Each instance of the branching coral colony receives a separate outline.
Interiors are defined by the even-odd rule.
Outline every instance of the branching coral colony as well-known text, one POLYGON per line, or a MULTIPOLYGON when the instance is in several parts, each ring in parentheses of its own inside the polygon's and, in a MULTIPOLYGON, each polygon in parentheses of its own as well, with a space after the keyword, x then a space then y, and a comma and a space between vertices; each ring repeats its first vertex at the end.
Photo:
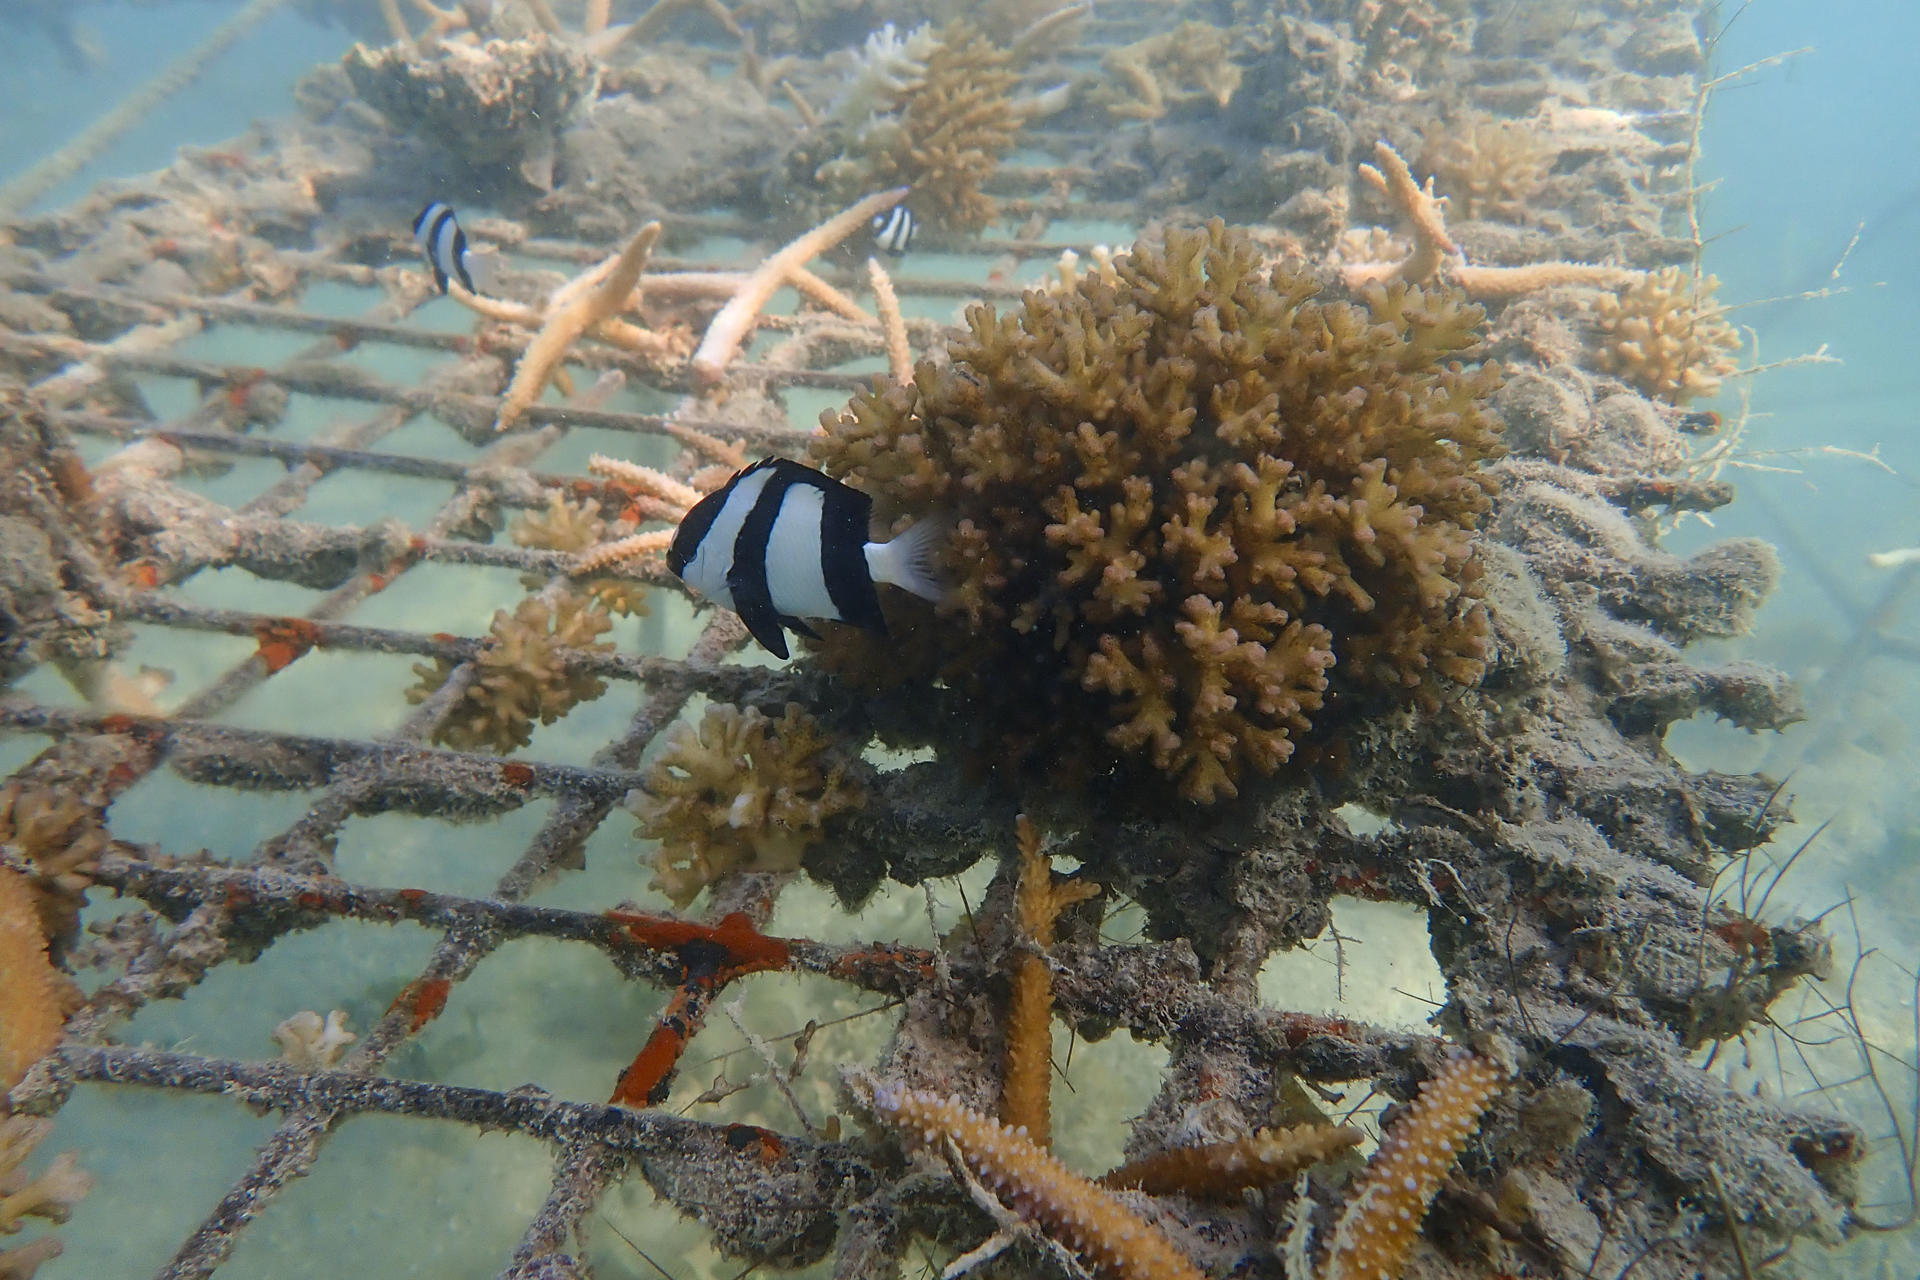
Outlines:
POLYGON ((1233 796, 1244 775, 1271 773, 1293 755, 1334 688, 1352 706, 1431 702, 1480 677, 1486 634, 1470 537, 1489 501, 1479 465, 1501 451, 1487 400, 1499 383, 1496 369, 1463 363, 1477 351, 1479 312, 1454 294, 1399 285, 1370 289, 1359 303, 1320 299, 1311 278, 1267 265, 1248 237, 1217 222, 1204 231, 1168 231, 1164 249, 1142 244, 1115 264, 1118 284, 1091 277, 1060 293, 1029 293, 1015 316, 976 306, 946 368, 922 363, 911 386, 876 389, 826 419, 814 456, 894 512, 952 511, 952 622, 897 604, 906 639, 883 659, 866 638, 836 634, 828 656, 840 668, 890 671, 960 690, 987 735, 977 746, 1015 761, 1066 760, 1087 776, 1120 766, 1136 777, 1158 772, 1194 801, 1233 796))

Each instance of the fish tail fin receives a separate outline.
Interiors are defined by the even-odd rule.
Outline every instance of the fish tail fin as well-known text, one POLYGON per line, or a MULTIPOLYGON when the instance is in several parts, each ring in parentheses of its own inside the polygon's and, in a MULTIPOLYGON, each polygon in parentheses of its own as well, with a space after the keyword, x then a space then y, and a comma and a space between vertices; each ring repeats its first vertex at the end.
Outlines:
POLYGON ((502 279, 507 267, 505 256, 493 245, 469 245, 463 257, 463 265, 467 273, 469 290, 478 295, 499 295, 502 279))
POLYGON ((918 521, 885 543, 868 543, 865 549, 870 576, 877 583, 889 583, 924 599, 936 602, 945 597, 947 586, 939 563, 946 536, 951 531, 951 521, 942 516, 929 516, 918 521))

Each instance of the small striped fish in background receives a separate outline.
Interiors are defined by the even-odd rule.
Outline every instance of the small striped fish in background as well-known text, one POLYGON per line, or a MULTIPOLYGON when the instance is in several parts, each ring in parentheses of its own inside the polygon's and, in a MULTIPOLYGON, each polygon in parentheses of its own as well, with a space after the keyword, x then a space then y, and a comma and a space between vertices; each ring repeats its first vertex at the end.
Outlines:
POLYGON ((778 658, 789 657, 784 630, 818 638, 802 619, 828 619, 886 633, 875 584, 892 584, 928 600, 938 600, 944 592, 935 563, 944 522, 925 518, 884 544, 868 541, 872 498, 818 471, 786 458, 767 458, 743 470, 692 507, 679 525, 667 556, 669 568, 702 595, 739 613, 753 637, 778 658))
POLYGON ((905 254, 911 245, 917 222, 907 205, 900 204, 874 218, 872 224, 876 248, 890 256, 900 256, 905 254))
POLYGON ((490 292, 499 256, 489 248, 474 249, 470 246, 453 209, 442 201, 432 201, 424 206, 413 222, 414 239, 432 271, 437 288, 443 294, 447 292, 450 279, 458 281, 467 292, 477 294, 490 292))

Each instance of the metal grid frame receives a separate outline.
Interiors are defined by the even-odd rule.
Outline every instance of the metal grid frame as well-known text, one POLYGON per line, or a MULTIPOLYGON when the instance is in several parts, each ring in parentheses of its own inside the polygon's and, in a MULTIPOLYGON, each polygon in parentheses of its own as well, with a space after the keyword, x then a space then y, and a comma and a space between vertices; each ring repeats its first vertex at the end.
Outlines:
MULTIPOLYGON (((61 1090, 86 1081, 234 1095, 284 1116, 247 1171, 181 1244, 161 1276, 174 1280, 212 1275, 251 1220, 312 1163, 337 1120, 364 1111, 427 1116, 542 1138, 557 1150, 551 1193, 502 1275, 538 1276, 609 1183, 645 1152, 713 1145, 735 1126, 635 1110, 387 1078, 377 1072, 502 942, 525 935, 564 939, 608 950, 631 975, 683 994, 696 988, 673 955, 649 955, 610 915, 524 906, 520 899, 564 862, 640 781, 639 758, 695 694, 772 705, 809 693, 810 682, 722 664, 745 636, 730 615, 709 622, 685 657, 572 651, 568 670, 637 683, 648 695, 623 732, 581 766, 428 746, 431 728, 465 688, 483 639, 359 625, 339 619, 420 564, 483 566, 561 577, 571 556, 452 536, 480 505, 501 498, 484 474, 498 454, 525 455, 525 435, 510 436, 466 463, 382 449, 381 441, 421 415, 491 416, 497 399, 390 382, 339 361, 364 346, 391 345, 461 358, 473 350, 469 336, 410 327, 406 303, 385 298, 363 317, 335 318, 245 300, 71 284, 27 273, 11 285, 65 303, 112 308, 154 324, 194 315, 211 324, 313 336, 313 343, 270 370, 127 344, 0 332, 0 357, 69 360, 106 373, 189 378, 203 389, 198 406, 168 422, 56 409, 49 419, 77 436, 133 444, 150 439, 210 457, 279 459, 289 474, 234 512, 239 520, 295 518, 308 491, 325 476, 348 469, 454 482, 456 492, 388 565, 353 574, 300 617, 202 606, 133 588, 116 614, 127 622, 263 639, 296 620, 302 648, 440 657, 462 664, 441 689, 384 739, 343 739, 218 724, 217 716, 286 668, 256 653, 188 697, 166 719, 55 708, 12 699, 0 704, 0 728, 103 742, 98 767, 114 796, 170 761, 191 760, 191 777, 228 785, 316 788, 310 809, 235 868, 168 866, 167 852, 119 843, 91 875, 96 884, 142 901, 172 922, 70 1020, 67 1045, 48 1065, 61 1090), (335 1072, 115 1046, 105 1038, 152 999, 179 994, 225 958, 265 947, 283 933, 343 917, 414 923, 443 932, 429 962, 335 1072), (484 899, 346 884, 326 875, 326 841, 353 815, 405 809, 426 815, 502 811, 546 795, 556 802, 537 834, 484 899), (292 393, 368 405, 372 412, 321 442, 231 431, 222 421, 231 394, 268 382, 292 393)), ((538 403, 524 417, 547 450, 575 426, 668 439, 686 427, 757 450, 804 449, 805 432, 781 423, 750 427, 688 415, 609 411, 580 396, 575 403, 538 403)), ((790 939, 794 967, 897 997, 934 963, 917 948, 834 948, 790 939)), ((858 389, 868 376, 739 361, 729 380, 768 388, 858 389)), ((1033 219, 1065 210, 1063 199, 1044 197, 1070 170, 1004 171, 1011 213, 1033 219)), ((723 887, 707 914, 714 920, 743 907, 763 923, 778 891, 772 877, 750 876, 723 887)), ((907 275, 895 281, 903 297, 1017 298, 1018 289, 907 275)), ((658 391, 685 392, 685 383, 601 350, 574 352, 569 363, 618 369, 658 391)), ((1076 244, 1023 238, 955 247, 982 255, 1051 261, 1076 244)), ((514 248, 520 257, 574 265, 598 259, 594 246, 530 239, 514 248)), ((372 267, 303 258, 304 283, 375 284, 372 267)), ((540 490, 580 498, 604 489, 594 481, 532 471, 540 490)), ((752 236, 756 227, 713 217, 684 219, 685 230, 752 236)), ((810 319, 766 316, 760 328, 805 339, 810 319)), ((656 269, 713 271, 741 264, 660 259, 656 269)), ((1219 1001, 1201 1000, 1228 1024, 1245 1018, 1219 1001)), ((1379 1049, 1407 1051, 1415 1038, 1380 1037, 1379 1049)), ((1123 215, 1126 209, 1080 205, 1079 216, 1123 215)), ((800 1138, 785 1138, 796 1158, 818 1158, 800 1138)), ((697 1028, 705 1004, 677 1013, 697 1028)), ((918 340, 945 327, 912 321, 918 340)), ((852 286, 851 273, 826 270, 829 279, 852 286)))

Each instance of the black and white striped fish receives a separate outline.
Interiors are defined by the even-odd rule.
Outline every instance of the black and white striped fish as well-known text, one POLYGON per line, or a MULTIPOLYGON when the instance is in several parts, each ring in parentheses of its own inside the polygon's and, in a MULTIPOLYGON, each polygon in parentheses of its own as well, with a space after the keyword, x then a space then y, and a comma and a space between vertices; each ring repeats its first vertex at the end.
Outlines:
POLYGON ((942 522, 924 519, 887 542, 868 541, 872 498, 816 470, 785 458, 768 458, 735 474, 725 486, 696 502, 680 523, 667 556, 668 567, 700 594, 739 613, 753 637, 779 658, 788 657, 785 629, 817 639, 803 619, 830 619, 885 633, 876 584, 887 583, 934 601, 944 593, 934 563, 942 522))
POLYGON ((470 293, 482 292, 475 286, 474 271, 477 256, 470 248, 453 209, 442 201, 432 201, 425 205, 413 222, 414 239, 432 270, 436 285, 442 294, 447 293, 449 278, 456 280, 470 293))
POLYGON ((871 224, 877 249, 892 256, 903 256, 910 247, 917 225, 917 221, 908 206, 903 203, 875 216, 871 224))

